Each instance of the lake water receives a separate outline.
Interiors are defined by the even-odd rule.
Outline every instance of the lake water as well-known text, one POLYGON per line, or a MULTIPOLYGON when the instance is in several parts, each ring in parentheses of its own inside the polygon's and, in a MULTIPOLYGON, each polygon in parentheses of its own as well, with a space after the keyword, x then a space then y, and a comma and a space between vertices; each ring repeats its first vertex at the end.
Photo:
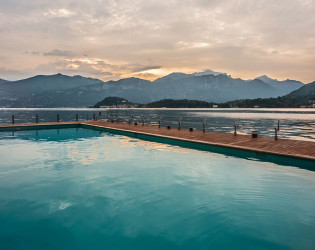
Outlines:
POLYGON ((274 128, 277 127, 278 120, 280 120, 280 125, 279 138, 285 138, 315 141, 315 109, 89 109, 85 108, 79 109, 68 108, 62 109, 14 109, 0 108, 0 123, 11 123, 11 116, 15 115, 15 123, 35 122, 35 116, 38 114, 40 122, 56 121, 57 114, 60 114, 60 121, 74 121, 77 113, 80 120, 92 119, 94 113, 98 119, 107 119, 110 117, 127 122, 130 117, 142 123, 142 118, 148 123, 156 122, 161 118, 161 123, 163 127, 169 123, 174 127, 178 127, 178 120, 181 119, 181 124, 182 128, 188 128, 191 126, 201 130, 203 121, 207 118, 207 122, 206 130, 210 131, 225 132, 229 133, 233 131, 235 122, 237 126, 238 133, 250 134, 252 130, 258 130, 259 135, 271 137, 274 136, 274 128), (98 115, 101 111, 101 116, 98 115))
POLYGON ((86 129, 51 129, 34 131, 0 132, 0 249, 172 249, 315 249, 315 172, 290 166, 179 147, 86 129))

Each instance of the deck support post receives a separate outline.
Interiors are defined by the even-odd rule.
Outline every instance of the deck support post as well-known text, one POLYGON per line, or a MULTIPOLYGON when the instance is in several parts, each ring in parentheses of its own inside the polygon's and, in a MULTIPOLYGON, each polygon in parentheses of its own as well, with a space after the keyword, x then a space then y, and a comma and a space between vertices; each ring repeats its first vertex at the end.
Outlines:
POLYGON ((255 130, 253 130, 252 133, 252 138, 257 138, 258 136, 258 132, 255 130))

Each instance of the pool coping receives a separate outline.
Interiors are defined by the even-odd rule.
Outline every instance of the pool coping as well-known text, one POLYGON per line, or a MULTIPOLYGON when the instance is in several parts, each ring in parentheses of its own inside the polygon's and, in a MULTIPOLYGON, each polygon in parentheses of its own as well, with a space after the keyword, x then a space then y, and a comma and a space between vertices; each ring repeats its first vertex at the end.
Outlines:
MULTIPOLYGON (((315 142, 293 140, 283 139, 278 139, 289 143, 298 142, 308 146, 314 149, 314 153, 310 155, 297 153, 293 154, 288 152, 275 152, 270 150, 262 149, 255 147, 246 146, 238 145, 234 145, 230 143, 223 143, 211 141, 202 140, 198 139, 186 138, 183 133, 177 132, 178 136, 175 136, 164 134, 160 130, 155 132, 156 133, 145 131, 140 131, 139 128, 142 130, 152 130, 152 128, 156 128, 156 126, 147 125, 145 126, 136 126, 130 125, 135 129, 125 128, 126 127, 120 128, 123 126, 127 126, 127 123, 113 123, 106 121, 79 121, 77 122, 55 122, 51 123, 9 124, 0 125, 0 131, 13 131, 39 129, 78 128, 76 127, 105 129, 111 132, 115 133, 115 131, 130 133, 131 134, 148 136, 156 138, 162 138, 170 140, 175 140, 183 142, 192 143, 236 150, 248 151, 263 155, 265 154, 286 157, 301 159, 311 161, 315 161, 315 146, 315 142)), ((253 142, 250 136, 246 135, 238 135, 243 137, 245 139, 238 142, 253 142)), ((214 132, 205 132, 203 133, 214 134, 230 135, 230 134, 214 132)), ((264 137, 260 137, 268 141, 268 143, 271 143, 271 138, 264 137)), ((192 133, 199 133, 202 131, 195 131, 192 133)), ((260 143, 256 141, 256 144, 260 143)))
POLYGON ((208 142, 200 140, 194 140, 181 138, 172 136, 153 134, 151 133, 141 132, 133 130, 128 130, 116 128, 102 126, 96 125, 92 125, 89 123, 81 123, 81 125, 83 125, 91 127, 104 128, 108 130, 117 131, 127 132, 135 134, 140 134, 148 136, 164 138, 168 139, 181 141, 184 142, 190 142, 199 144, 226 148, 253 152, 262 154, 279 155, 277 156, 289 157, 307 160, 315 161, 315 156, 313 157, 306 156, 302 155, 296 155, 281 153, 263 150, 249 148, 247 147, 238 146, 234 145, 230 145, 219 143, 208 142))

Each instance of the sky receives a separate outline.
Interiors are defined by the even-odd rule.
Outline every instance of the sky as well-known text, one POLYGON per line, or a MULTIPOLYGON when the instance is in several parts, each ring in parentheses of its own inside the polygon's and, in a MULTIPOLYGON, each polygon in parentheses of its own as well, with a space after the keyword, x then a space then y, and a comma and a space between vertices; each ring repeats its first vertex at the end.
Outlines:
POLYGON ((61 73, 69 75, 79 75, 108 80, 130 77, 136 77, 152 80, 172 72, 194 73, 209 69, 230 74, 233 78, 251 79, 261 75, 266 75, 280 80, 291 79, 299 80, 305 83, 315 81, 315 0, 158 0, 86 0, 0 0, 0 79, 15 80, 29 77, 39 74, 52 74, 61 73))

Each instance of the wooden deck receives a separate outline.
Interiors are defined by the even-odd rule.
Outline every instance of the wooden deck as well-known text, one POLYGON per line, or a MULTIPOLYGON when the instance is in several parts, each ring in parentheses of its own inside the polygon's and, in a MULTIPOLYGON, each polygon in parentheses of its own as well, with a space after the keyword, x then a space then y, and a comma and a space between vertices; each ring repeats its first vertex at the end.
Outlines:
POLYGON ((159 128, 156 126, 147 125, 143 126, 140 124, 136 125, 132 124, 102 121, 85 121, 83 122, 66 122, 22 124, 8 124, 0 125, 0 128, 11 128, 13 127, 22 129, 31 126, 64 125, 71 125, 82 124, 104 128, 117 130, 165 138, 170 138, 184 141, 195 142, 229 148, 253 151, 259 153, 279 155, 310 160, 315 160, 315 142, 284 139, 278 139, 263 137, 253 138, 249 135, 238 135, 234 136, 233 134, 214 132, 204 132, 196 130, 192 132, 186 129, 179 130, 175 128, 168 129, 164 127, 159 128))

